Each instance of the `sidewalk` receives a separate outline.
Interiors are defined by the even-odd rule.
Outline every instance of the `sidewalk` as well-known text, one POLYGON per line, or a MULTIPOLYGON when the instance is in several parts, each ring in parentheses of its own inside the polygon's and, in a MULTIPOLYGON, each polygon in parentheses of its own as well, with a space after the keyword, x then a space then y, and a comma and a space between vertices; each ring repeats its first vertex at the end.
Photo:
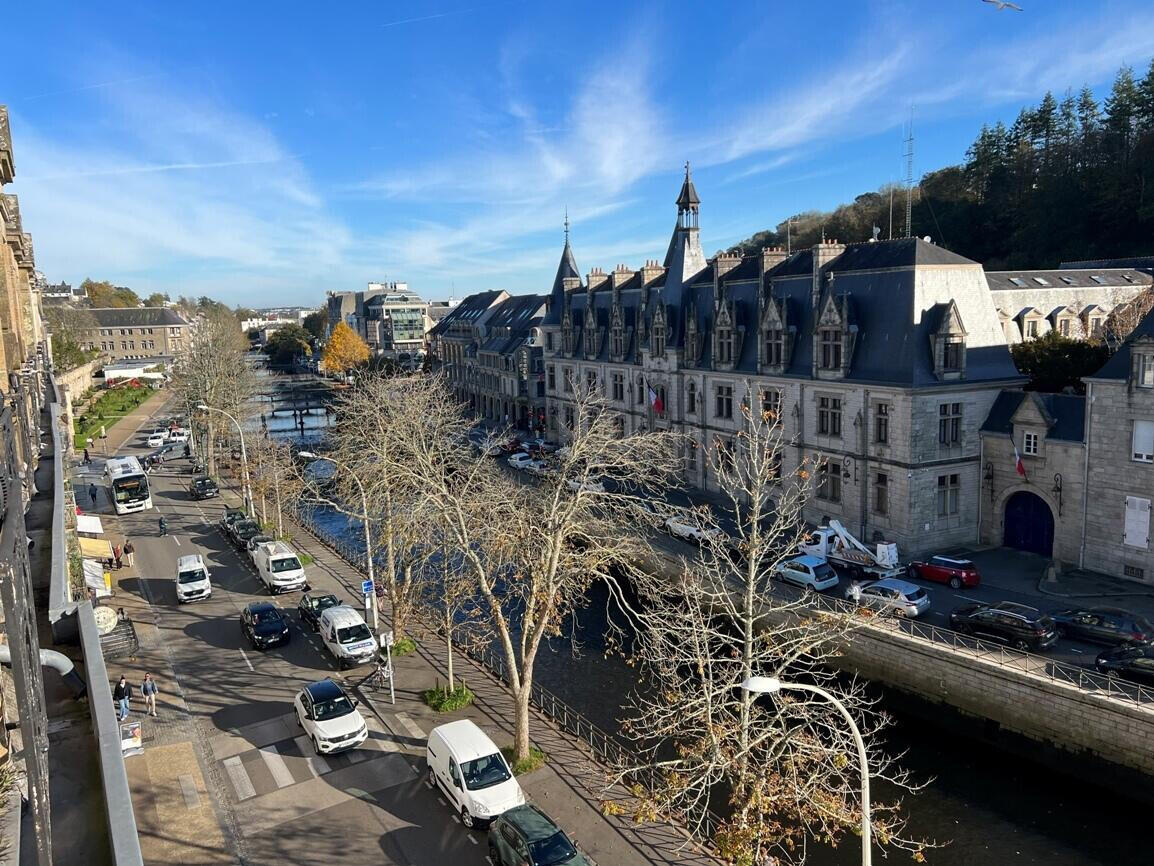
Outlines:
MULTIPOLYGON (((552 816, 601 866, 627 866, 649 864, 713 864, 718 861, 700 852, 681 829, 665 823, 634 824, 628 816, 628 793, 619 789, 605 794, 605 770, 595 764, 583 743, 559 731, 550 721, 534 710, 531 732, 532 742, 549 756, 547 765, 519 779, 528 794, 552 816), (603 816, 600 806, 607 798, 626 807, 624 816, 603 816)), ((513 734, 513 703, 507 691, 486 669, 461 654, 455 655, 454 672, 477 695, 474 705, 462 711, 440 714, 427 707, 421 697, 422 691, 447 682, 446 647, 440 637, 417 623, 413 631, 420 645, 417 652, 394 660, 396 704, 389 704, 388 690, 360 691, 363 698, 387 727, 400 737, 412 737, 414 722, 423 734, 436 725, 460 718, 472 718, 501 745, 511 743, 513 734)), ((342 584, 353 598, 360 595, 361 574, 313 536, 303 531, 294 537, 294 546, 314 557, 313 569, 321 569, 342 584)))

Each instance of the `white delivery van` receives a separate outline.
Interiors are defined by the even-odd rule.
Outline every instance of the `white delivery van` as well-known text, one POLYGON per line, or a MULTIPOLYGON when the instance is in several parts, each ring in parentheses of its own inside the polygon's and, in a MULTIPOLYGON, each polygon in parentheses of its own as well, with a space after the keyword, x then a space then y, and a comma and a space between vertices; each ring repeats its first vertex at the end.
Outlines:
POLYGON ((351 667, 368 662, 374 659, 377 649, 377 642, 360 614, 354 609, 346 605, 341 605, 323 610, 319 620, 318 632, 325 647, 337 662, 339 668, 351 667))
POLYGON ((202 557, 197 554, 180 556, 177 561, 175 581, 176 594, 178 602, 182 604, 190 601, 210 598, 212 590, 210 573, 202 557))
POLYGON ((305 572, 298 555, 288 544, 282 541, 272 541, 257 546, 252 552, 252 558, 259 578, 271 593, 275 594, 304 588, 307 582, 305 572))
POLYGON ((525 795, 500 751, 486 734, 471 720, 463 719, 433 728, 428 735, 426 756, 429 782, 444 793, 463 824, 470 828, 484 826, 509 809, 526 803, 525 795))

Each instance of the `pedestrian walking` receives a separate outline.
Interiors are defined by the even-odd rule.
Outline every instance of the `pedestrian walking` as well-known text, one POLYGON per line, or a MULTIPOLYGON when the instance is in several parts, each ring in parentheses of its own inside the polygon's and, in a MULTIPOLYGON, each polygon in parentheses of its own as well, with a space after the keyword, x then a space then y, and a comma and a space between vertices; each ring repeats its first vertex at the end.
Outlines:
POLYGON ((88 491, 91 500, 94 505, 97 500, 98 491, 95 484, 90 484, 88 491))
POLYGON ((122 568, 122 548, 118 545, 114 545, 113 550, 114 567, 118 570, 122 568))
POLYGON ((149 713, 152 717, 157 717, 156 704, 157 687, 150 673, 146 673, 142 683, 141 690, 145 704, 145 712, 149 713))
POLYGON ((131 687, 124 676, 122 675, 113 690, 113 698, 117 702, 118 710, 118 720, 122 721, 128 716, 131 697, 131 687))
POLYGON ((191 450, 190 445, 186 443, 184 446, 184 457, 188 459, 191 455, 191 450))
POLYGON ((83 452, 83 465, 89 465, 91 462, 89 451, 86 447, 83 452))
POLYGON ((126 538, 123 551, 128 567, 134 567, 134 563, 135 547, 131 540, 126 538))

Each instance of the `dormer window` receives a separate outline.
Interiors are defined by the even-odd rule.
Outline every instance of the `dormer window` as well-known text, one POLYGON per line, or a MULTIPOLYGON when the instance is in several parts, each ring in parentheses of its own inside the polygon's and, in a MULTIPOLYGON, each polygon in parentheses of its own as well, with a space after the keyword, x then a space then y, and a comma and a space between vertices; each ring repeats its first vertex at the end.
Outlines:
POLYGON ((722 364, 733 364, 734 335, 732 328, 718 328, 717 333, 717 353, 716 362, 722 364))
POLYGON ((966 331, 955 303, 951 301, 943 305, 937 326, 930 337, 931 358, 935 375, 942 380, 958 380, 965 377, 966 361, 966 331))
POLYGON ((944 340, 943 345, 942 368, 943 372, 957 372, 961 371, 963 366, 964 340, 960 337, 949 337, 944 340))
POLYGON ((825 328, 819 332, 820 365, 823 370, 842 370, 842 335, 839 329, 825 328))
POLYGON ((569 355, 573 354, 573 333, 571 316, 566 312, 562 327, 562 352, 569 355))
POLYGON ((611 332, 611 350, 614 358, 621 358, 624 353, 624 336, 623 329, 620 324, 615 324, 611 332))
POLYGON ((765 364, 768 366, 782 366, 784 355, 784 332, 780 329, 771 329, 766 332, 765 343, 765 364))

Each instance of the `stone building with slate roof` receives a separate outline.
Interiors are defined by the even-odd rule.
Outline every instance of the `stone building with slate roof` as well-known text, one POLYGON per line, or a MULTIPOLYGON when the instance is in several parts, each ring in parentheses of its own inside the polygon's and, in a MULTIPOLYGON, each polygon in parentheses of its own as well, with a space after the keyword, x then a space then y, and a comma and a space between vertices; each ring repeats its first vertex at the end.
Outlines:
POLYGON ((685 454, 687 482, 699 487, 716 487, 702 454, 708 449, 728 447, 738 430, 743 402, 780 411, 790 445, 784 461, 795 466, 806 457, 825 462, 805 517, 814 523, 836 517, 866 542, 880 537, 898 542, 908 555, 977 541, 977 502, 981 484, 978 431, 1003 388, 1020 384, 981 265, 917 238, 851 245, 827 242, 790 254, 770 248, 746 258, 726 252, 707 260, 699 240, 700 200, 687 167, 677 204, 677 219, 665 258, 636 270, 620 266, 608 273, 593 268, 582 281, 567 238, 542 323, 547 436, 563 439, 573 420, 573 396, 577 388, 598 387, 620 414, 625 432, 668 427, 689 434, 694 444, 685 454))
POLYGON ((184 352, 190 344, 190 323, 168 307, 139 307, 135 308, 94 308, 90 310, 98 326, 88 329, 81 337, 79 341, 89 349, 99 350, 115 360, 170 359, 184 352))
MULTIPOLYGON (((16 195, 2 193, 3 187, 13 181, 15 173, 12 143, 6 106, 0 105, 0 370, 6 373, 19 368, 29 358, 42 334, 32 238, 23 228, 19 201, 16 195)), ((8 376, 0 376, 0 391, 8 390, 8 376)))

